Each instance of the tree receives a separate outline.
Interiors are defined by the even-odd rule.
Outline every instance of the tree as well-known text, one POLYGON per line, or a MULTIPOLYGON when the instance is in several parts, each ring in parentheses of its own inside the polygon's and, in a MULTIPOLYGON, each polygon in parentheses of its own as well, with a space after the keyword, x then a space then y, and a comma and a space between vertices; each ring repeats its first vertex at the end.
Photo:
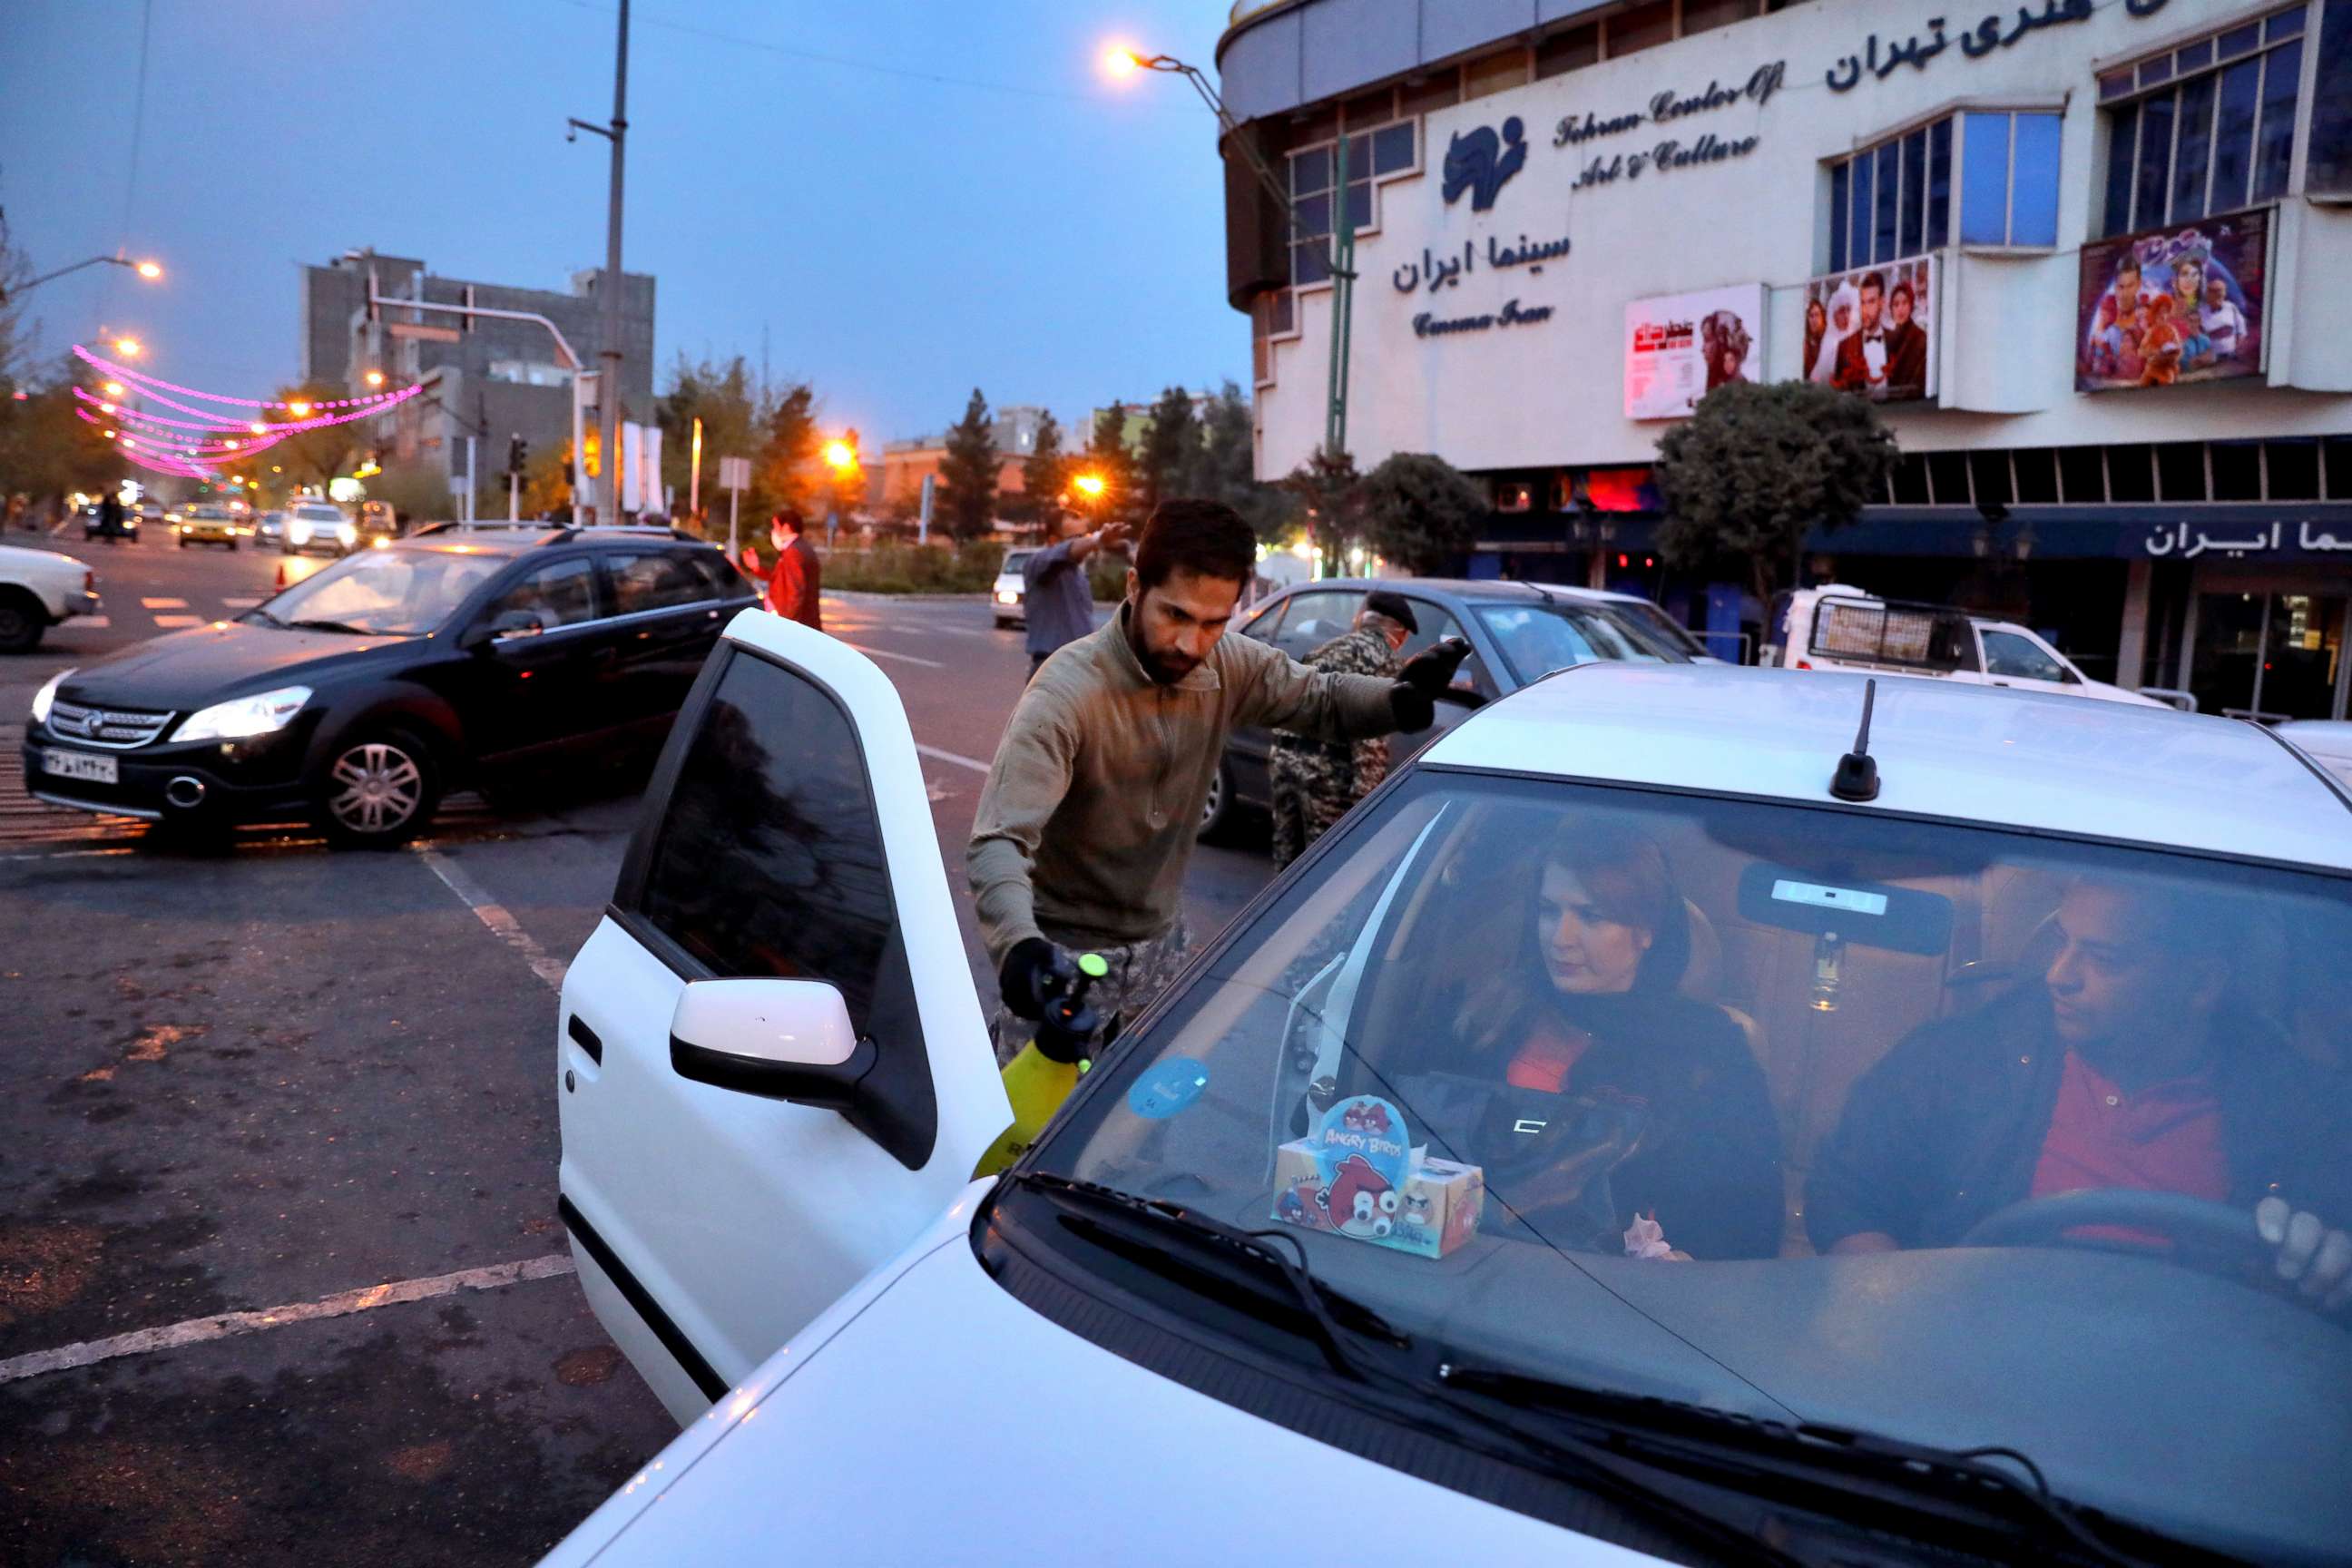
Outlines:
POLYGON ((446 520, 458 516, 457 501, 448 488, 446 474, 427 462, 395 462, 364 483, 369 499, 389 501, 401 517, 418 521, 446 520))
POLYGON ((1366 495, 1363 481, 1349 453, 1333 454, 1320 447, 1283 481, 1284 487, 1302 503, 1302 519, 1311 544, 1323 556, 1327 572, 1336 575, 1343 570, 1347 552, 1362 542, 1366 524, 1366 495))
POLYGON ((815 509, 821 440, 817 426, 815 399, 812 387, 804 382, 791 384, 764 416, 765 438, 755 470, 755 488, 760 502, 753 515, 761 515, 787 503, 805 515, 815 509))
MULTIPOLYGON (((285 478, 298 485, 314 487, 324 493, 334 478, 348 476, 359 463, 362 421, 351 421, 294 432, 282 437, 256 458, 282 468, 285 478)), ((278 388, 275 397, 282 404, 301 404, 319 414, 327 402, 348 396, 346 389, 321 381, 278 388)), ((305 417, 289 407, 271 411, 271 422, 298 421, 305 417)))
POLYGON ((1066 482, 1067 460, 1061 450, 1061 430, 1050 411, 1045 415, 1037 429, 1032 451, 1024 462, 1023 470, 1024 494, 1034 508, 1040 508, 1061 496, 1066 482))
POLYGON ((1397 453, 1380 463, 1363 481, 1366 543, 1381 557, 1420 575, 1444 572, 1474 545, 1477 523, 1492 510, 1487 494, 1442 458, 1428 454, 1397 453))
POLYGON ((1124 440, 1127 414, 1125 405, 1117 402, 1097 412, 1085 457, 1085 468, 1103 481, 1103 493, 1094 508, 1098 520, 1134 516, 1135 464, 1124 440))
POLYGON ((993 513, 1000 468, 992 425, 982 392, 973 389, 963 416, 948 432, 941 470, 940 503, 950 535, 961 542, 987 530, 993 513))
POLYGON ((703 445, 701 505, 710 510, 716 490, 719 511, 724 511, 725 493, 716 488, 717 462, 720 457, 749 457, 762 447, 753 377, 740 354, 722 364, 712 361, 690 362, 681 352, 672 369, 670 388, 658 400, 656 417, 663 432, 663 479, 683 504, 694 492, 691 478, 694 421, 702 421, 703 445))
POLYGON ((1729 383, 1706 395, 1688 420, 1663 435, 1653 477, 1668 512, 1656 535, 1660 552, 1677 565, 1703 566, 1745 560, 1758 597, 1769 603, 1784 566, 1790 584, 1800 581, 1803 540, 1812 527, 1831 531, 1852 523, 1864 506, 1883 494, 1899 449, 1868 401, 1809 381, 1769 383, 1729 383))
POLYGON ((1286 542, 1299 528, 1301 509, 1297 495, 1278 485, 1260 484, 1255 478, 1255 439, 1250 405, 1236 384, 1228 379, 1208 402, 1201 416, 1202 439, 1183 487, 1185 493, 1226 503, 1248 521, 1261 541, 1273 545, 1286 542))
POLYGON ((1190 395, 1181 385, 1166 387, 1151 408, 1138 467, 1146 508, 1155 508, 1162 498, 1185 492, 1187 481, 1197 473, 1202 434, 1190 395))
POLYGON ((36 501, 76 491, 97 492, 116 487, 130 469, 119 447, 101 434, 103 427, 79 417, 79 411, 95 408, 73 396, 77 386, 94 396, 100 395, 99 375, 79 361, 62 357, 36 385, 13 389, 0 400, 0 496, 22 490, 36 501), (23 390, 26 395, 18 401, 13 391, 23 390))

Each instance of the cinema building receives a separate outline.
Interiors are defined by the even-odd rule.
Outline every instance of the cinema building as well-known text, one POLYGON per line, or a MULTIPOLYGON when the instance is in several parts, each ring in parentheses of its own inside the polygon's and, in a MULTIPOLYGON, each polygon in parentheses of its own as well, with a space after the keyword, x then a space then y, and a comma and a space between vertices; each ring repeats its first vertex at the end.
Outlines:
POLYGON ((1660 435, 1721 380, 1813 378, 1877 401, 1905 455, 1884 496, 1852 527, 1808 542, 1807 577, 2008 614, 2042 630, 2096 678, 2193 691, 2204 711, 2344 718, 2352 681, 2344 656, 2352 595, 2352 0, 2042 0, 1980 9, 1958 1, 1276 0, 1237 7, 1216 59, 1225 105, 1294 197, 1297 231, 1228 145, 1228 293, 1253 321, 1259 475, 1283 477, 1324 442, 1334 345, 1333 226, 1353 222, 1345 444, 1365 468, 1394 451, 1434 451, 1491 488, 1495 508, 1465 567, 1473 574, 1628 586, 1650 593, 1726 652, 1761 633, 1762 611, 1741 584, 1669 570, 1654 549, 1660 506, 1649 472, 1660 435))

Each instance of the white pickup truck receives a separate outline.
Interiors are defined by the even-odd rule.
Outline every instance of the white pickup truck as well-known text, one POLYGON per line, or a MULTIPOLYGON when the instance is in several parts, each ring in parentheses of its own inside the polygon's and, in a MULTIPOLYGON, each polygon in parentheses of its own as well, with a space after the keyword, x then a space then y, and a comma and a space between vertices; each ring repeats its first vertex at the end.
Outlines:
POLYGON ((0 654, 25 653, 36 648, 48 626, 72 616, 98 614, 101 607, 94 573, 77 559, 60 552, 0 544, 0 654))
POLYGON ((1974 616, 1958 608, 1878 599, 1853 586, 1831 584, 1787 595, 1786 629, 1776 656, 1763 661, 1787 668, 1917 676, 2150 706, 2177 705, 2087 678, 2074 663, 2030 628, 2014 623, 1974 616))

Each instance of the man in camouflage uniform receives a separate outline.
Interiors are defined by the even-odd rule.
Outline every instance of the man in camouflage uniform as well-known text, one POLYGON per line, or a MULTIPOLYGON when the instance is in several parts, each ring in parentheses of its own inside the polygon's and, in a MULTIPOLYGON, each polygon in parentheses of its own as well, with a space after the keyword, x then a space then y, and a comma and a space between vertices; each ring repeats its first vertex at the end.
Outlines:
MULTIPOLYGON (((1286 867, 1387 775, 1390 752, 1387 736, 1344 742, 1323 742, 1286 733, 1276 736, 1269 761, 1274 830, 1274 856, 1276 867, 1286 867)), ((1316 648, 1303 661, 1307 668, 1322 672, 1393 678, 1398 670, 1398 650, 1419 629, 1410 603, 1395 592, 1375 591, 1368 594, 1350 631, 1316 648)))

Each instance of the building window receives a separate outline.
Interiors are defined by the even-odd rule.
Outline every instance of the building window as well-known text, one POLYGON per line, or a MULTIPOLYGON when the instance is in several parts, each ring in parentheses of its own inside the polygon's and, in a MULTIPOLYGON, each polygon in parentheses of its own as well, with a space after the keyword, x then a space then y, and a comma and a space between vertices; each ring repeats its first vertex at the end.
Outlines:
POLYGON ((2012 112, 1971 110, 1963 115, 1960 240, 1964 245, 2051 247, 2056 239, 2061 116, 2053 112, 2012 112))
MULTIPOLYGON (((2108 111, 2109 146, 2102 234, 2110 235, 2187 222, 2274 199, 2285 192, 2293 153, 2302 62, 2305 8, 2299 5, 2223 30, 2100 77, 2099 96, 2108 111)), ((2352 179, 2352 120, 2326 133, 2347 179, 2352 179)), ((2352 60, 2339 73, 2352 77, 2352 60)), ((2338 104, 2336 116, 2352 114, 2338 104)))
POLYGON ((1535 73, 1538 79, 1549 79, 1597 62, 1601 58, 1600 31, 1597 24, 1588 24, 1555 33, 1540 40, 1536 47, 1535 73))
POLYGON ((1254 379, 1260 387, 1274 382, 1272 345, 1274 341, 1297 337, 1295 297, 1289 288, 1262 291, 1252 300, 1254 379))
POLYGON ((1826 270, 1832 273, 1941 247, 1948 242, 1952 169, 1952 121, 1948 118, 1888 139, 1831 164, 1830 259, 1826 270))
POLYGON ((1532 510, 1534 490, 1532 484, 1516 481, 1497 481, 1495 490, 1495 510, 1503 513, 1524 513, 1532 510))
POLYGON ((1675 0, 1651 0, 1606 18, 1607 54, 1613 59, 1671 41, 1675 35, 1675 0))
POLYGON ((2313 112, 2306 158, 2305 190, 2314 193, 2352 194, 2352 0, 2325 0, 2319 34, 2313 112))
POLYGON ((1758 15, 1756 0, 1682 0, 1680 35, 1685 37, 1723 26, 1758 15))
MULTIPOLYGON (((1292 284, 1297 288, 1329 280, 1330 237, 1334 231, 1339 142, 1336 138, 1289 153, 1287 160, 1288 183, 1298 223, 1292 232, 1292 284)), ((1347 138, 1347 199, 1349 220, 1359 234, 1375 229, 1372 188, 1375 181, 1412 172, 1418 167, 1418 121, 1408 120, 1353 132, 1347 138)))

